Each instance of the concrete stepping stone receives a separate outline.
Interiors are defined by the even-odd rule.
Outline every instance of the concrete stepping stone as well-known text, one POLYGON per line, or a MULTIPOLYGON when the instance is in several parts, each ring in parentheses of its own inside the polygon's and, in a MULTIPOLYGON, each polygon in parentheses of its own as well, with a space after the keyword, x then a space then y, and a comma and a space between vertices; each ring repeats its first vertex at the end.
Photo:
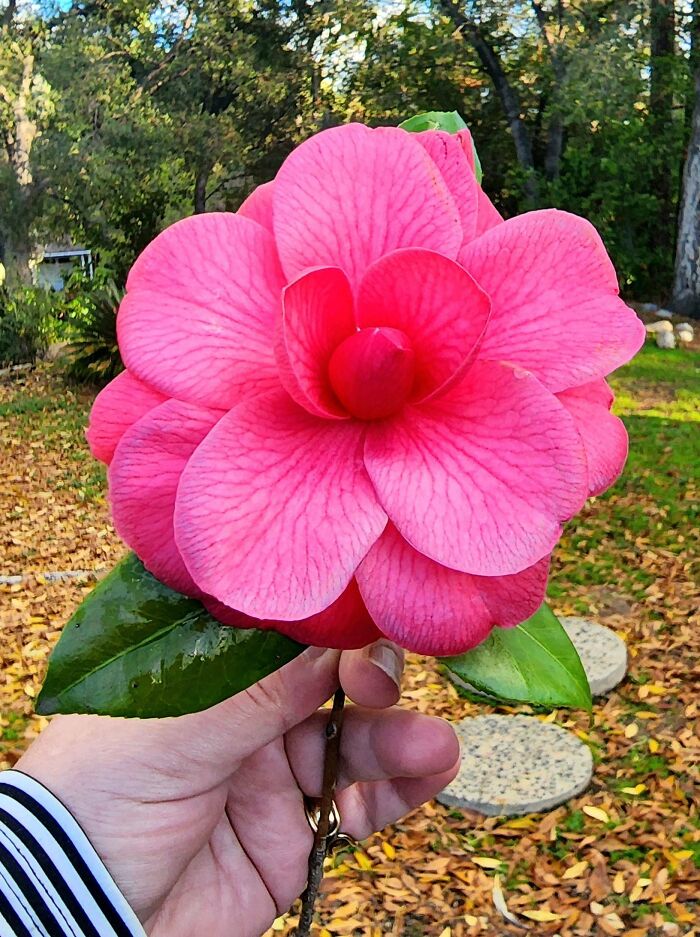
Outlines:
POLYGON ((549 810, 582 792, 589 785, 593 771, 593 760, 590 750, 572 733, 556 725, 528 716, 488 714, 462 720, 454 725, 462 747, 461 767, 458 776, 436 798, 445 805, 475 811, 488 816, 513 816, 549 810))
MULTIPOLYGON (((576 648, 587 676, 593 697, 606 694, 623 680, 627 671, 627 650, 625 642, 610 629, 593 621, 579 617, 560 617, 561 623, 576 648)), ((488 695, 476 689, 451 671, 446 671, 454 683, 474 694, 489 699, 488 695)))
POLYGON ((606 694, 623 680, 627 671, 627 648, 625 642, 611 629, 584 618, 571 616, 560 618, 561 623, 567 632, 580 657, 590 685, 592 694, 598 696, 606 694))

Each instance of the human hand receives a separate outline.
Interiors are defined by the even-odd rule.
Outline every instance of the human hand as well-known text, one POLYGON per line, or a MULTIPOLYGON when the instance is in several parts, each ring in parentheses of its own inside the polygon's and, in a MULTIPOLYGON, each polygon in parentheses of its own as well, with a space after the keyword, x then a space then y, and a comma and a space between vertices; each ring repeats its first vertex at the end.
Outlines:
POLYGON ((157 937, 190 937, 193 933, 215 937, 259 937, 279 914, 288 909, 304 888, 312 836, 304 811, 304 795, 320 795, 324 747, 323 726, 329 715, 316 710, 333 695, 339 681, 358 705, 346 709, 337 797, 344 832, 362 839, 436 794, 456 774, 459 749, 453 730, 442 720, 396 709, 402 659, 400 650, 384 641, 372 646, 385 658, 382 670, 372 662, 369 649, 343 653, 311 649, 257 685, 202 713, 161 720, 120 719, 94 716, 58 716, 22 757, 16 767, 43 783, 73 812, 148 933, 157 937))

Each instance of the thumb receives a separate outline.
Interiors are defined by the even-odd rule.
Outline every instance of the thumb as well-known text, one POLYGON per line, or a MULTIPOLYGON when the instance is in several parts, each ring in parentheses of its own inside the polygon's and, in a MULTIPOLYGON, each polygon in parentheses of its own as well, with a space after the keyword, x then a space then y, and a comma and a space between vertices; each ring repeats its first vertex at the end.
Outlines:
POLYGON ((282 668, 235 696, 205 711, 173 720, 173 726, 180 740, 188 738, 187 758, 198 762, 216 775, 212 783, 217 783, 232 773, 241 761, 310 716, 333 695, 338 686, 338 669, 340 652, 318 648, 309 648, 282 668))

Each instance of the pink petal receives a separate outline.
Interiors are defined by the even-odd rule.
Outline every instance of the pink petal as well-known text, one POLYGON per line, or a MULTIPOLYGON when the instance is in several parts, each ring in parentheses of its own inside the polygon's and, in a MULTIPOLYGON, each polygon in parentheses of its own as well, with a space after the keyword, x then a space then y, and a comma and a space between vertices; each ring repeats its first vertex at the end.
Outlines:
POLYGON ((408 338, 403 332, 392 328, 376 327, 356 331, 339 345, 334 352, 329 363, 329 378, 337 397, 351 415, 363 420, 382 419, 400 410, 410 399, 415 377, 415 354, 408 338))
POLYGON ((300 621, 259 620, 242 614, 207 596, 203 602, 212 615, 223 623, 234 627, 268 629, 280 632, 303 644, 346 650, 362 647, 380 638, 381 634, 374 624, 362 600, 356 583, 353 579, 343 593, 324 611, 300 621))
POLYGON ((327 608, 347 587, 359 562, 387 523, 362 463, 362 425, 354 422, 319 420, 297 406, 283 390, 243 401, 223 418, 189 461, 179 488, 175 518, 176 541, 191 574, 199 587, 225 604, 257 618, 299 620, 327 608))
POLYGON ((514 576, 483 577, 455 571, 437 563, 413 549, 390 523, 358 568, 357 577, 360 590, 370 612, 382 632, 401 646, 417 653, 440 656, 460 654, 482 642, 495 625, 515 625, 532 615, 542 603, 546 588, 549 556, 514 576))
MULTIPOLYGON (((474 237, 478 237, 491 228, 503 222, 502 217, 479 184, 477 195, 477 219, 474 237)), ((476 172, 474 153, 474 146, 471 133, 467 128, 458 132, 455 136, 458 140, 473 172, 476 172)), ((465 243, 472 238, 465 237, 465 243)))
POLYGON ((221 417, 222 413, 171 399, 152 410, 128 430, 117 447, 109 472, 110 497, 114 524, 119 534, 155 577, 177 591, 196 596, 202 595, 185 567, 174 541, 173 518, 176 494, 181 475, 191 455, 221 417))
POLYGON ((475 237, 479 237, 487 231, 494 227, 503 223, 504 219, 495 207, 488 196, 480 186, 477 196, 478 210, 475 237))
POLYGON ((586 498, 586 463, 580 439, 567 410, 531 374, 496 363, 477 361, 459 384, 442 397, 416 407, 407 407, 398 419, 369 425, 364 460, 382 505, 405 539, 422 553, 450 568, 485 576, 499 576, 520 572, 550 553, 561 532, 561 522, 579 510, 586 498))
POLYGON ((139 380, 127 371, 120 374, 97 395, 92 407, 86 437, 93 456, 106 464, 110 463, 117 445, 125 431, 146 413, 167 399, 164 395, 139 380))
POLYGON ((598 495, 612 485, 622 472, 628 453, 628 436, 623 422, 609 411, 614 398, 611 390, 603 379, 560 392, 557 396, 573 418, 577 429, 582 439, 587 458, 589 495, 598 495))
POLYGON ((472 173, 476 176, 476 164, 474 148, 474 144, 471 132, 467 127, 455 133, 454 137, 459 143, 461 147, 472 173))
POLYGON ((465 247, 460 254, 460 261, 492 299, 492 318, 478 357, 491 360, 504 360, 527 368, 554 392, 601 377, 628 361, 644 343, 644 326, 633 311, 619 299, 616 274, 595 228, 582 218, 555 209, 528 213, 502 223, 465 247))
POLYGON ((257 186, 238 208, 237 214, 248 218, 263 226, 271 233, 273 232, 273 181, 257 186))
POLYGON ((355 287, 368 266, 385 253, 401 247, 425 247, 455 258, 462 240, 458 211, 438 169, 418 141, 410 134, 397 128, 387 127, 371 129, 359 124, 351 124, 324 131, 310 138, 295 149, 282 166, 275 180, 274 207, 274 228, 283 268, 290 279, 309 266, 337 266, 344 270, 355 287))
POLYGON ((373 326, 386 326, 403 331, 411 340, 416 357, 417 375, 414 387, 414 398, 419 400, 441 389, 461 373, 475 353, 488 322, 490 307, 489 298, 464 269, 450 259, 431 251, 409 248, 387 254, 371 266, 361 282, 358 299, 358 325, 362 328, 373 326))
POLYGON ((478 192, 480 188, 474 173, 474 160, 470 137, 469 144, 472 156, 470 160, 461 141, 457 136, 441 131, 424 131, 414 136, 427 151, 437 166, 458 208, 463 234, 463 241, 467 242, 473 239, 476 233, 478 208, 478 192))
POLYGON ((272 236, 259 225, 239 215, 227 213, 206 213, 187 218, 171 226, 154 240, 137 259, 127 280, 127 293, 118 315, 119 343, 126 365, 139 377, 165 393, 195 403, 226 409, 243 397, 279 386, 273 350, 274 324, 280 312, 283 281, 272 236))
POLYGON ((315 268, 298 277, 284 290, 282 324, 280 338, 276 345, 277 359, 283 384, 295 401, 315 415, 330 417, 346 416, 331 387, 328 376, 328 364, 335 348, 347 337, 355 332, 352 292, 346 276, 339 268, 315 268))

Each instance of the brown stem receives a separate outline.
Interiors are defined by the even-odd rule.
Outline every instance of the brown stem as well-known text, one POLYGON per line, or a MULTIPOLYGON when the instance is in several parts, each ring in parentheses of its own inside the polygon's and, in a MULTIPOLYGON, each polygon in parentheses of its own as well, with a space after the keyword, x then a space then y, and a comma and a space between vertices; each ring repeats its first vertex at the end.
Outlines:
POLYGON ((324 861, 328 851, 328 841, 331 814, 338 772, 342 726, 345 700, 345 692, 339 687, 334 696, 332 710, 325 731, 326 745, 325 752, 322 790, 317 821, 317 828, 309 857, 307 886, 302 896, 302 904, 296 937, 309 937, 312 924, 315 905, 323 876, 324 861))

